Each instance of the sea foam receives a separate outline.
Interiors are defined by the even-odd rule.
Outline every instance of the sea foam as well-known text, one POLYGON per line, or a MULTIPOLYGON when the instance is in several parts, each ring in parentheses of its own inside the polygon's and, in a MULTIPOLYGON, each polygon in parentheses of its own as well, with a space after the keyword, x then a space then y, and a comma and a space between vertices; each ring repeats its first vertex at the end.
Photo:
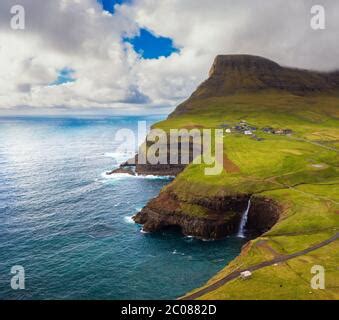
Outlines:
POLYGON ((124 219, 125 222, 129 224, 135 223, 134 222, 134 221, 132 217, 133 216, 125 216, 124 219))
POLYGON ((160 180, 167 180, 174 179, 174 176, 146 175, 141 175, 135 174, 137 175, 133 175, 126 173, 120 173, 112 174, 108 175, 107 172, 103 172, 101 175, 102 178, 107 179, 113 180, 130 179, 141 179, 160 180))

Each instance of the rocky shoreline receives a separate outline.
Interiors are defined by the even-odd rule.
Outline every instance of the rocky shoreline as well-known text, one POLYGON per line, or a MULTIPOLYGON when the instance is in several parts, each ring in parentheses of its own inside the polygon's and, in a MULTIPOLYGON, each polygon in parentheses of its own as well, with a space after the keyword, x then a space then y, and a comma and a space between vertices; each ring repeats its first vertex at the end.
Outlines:
POLYGON ((119 165, 121 166, 106 173, 108 175, 119 174, 142 175, 168 176, 176 176, 185 169, 186 165, 178 164, 172 165, 174 164, 160 164, 156 165, 146 164, 139 164, 137 161, 137 154, 135 157, 119 165))

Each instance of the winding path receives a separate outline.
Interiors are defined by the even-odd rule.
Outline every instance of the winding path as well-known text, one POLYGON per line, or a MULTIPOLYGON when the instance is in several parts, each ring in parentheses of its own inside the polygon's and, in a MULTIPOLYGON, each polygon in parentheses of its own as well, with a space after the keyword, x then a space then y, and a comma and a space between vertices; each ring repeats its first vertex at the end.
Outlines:
POLYGON ((245 269, 233 272, 224 277, 210 285, 196 292, 178 299, 181 300, 191 300, 196 299, 206 294, 219 288, 230 281, 235 279, 240 276, 241 272, 248 270, 252 272, 265 267, 273 265, 277 263, 283 262, 308 253, 327 245, 333 242, 339 238, 339 233, 336 233, 335 235, 328 239, 310 247, 306 249, 292 254, 279 256, 271 260, 260 263, 256 265, 251 266, 245 269))

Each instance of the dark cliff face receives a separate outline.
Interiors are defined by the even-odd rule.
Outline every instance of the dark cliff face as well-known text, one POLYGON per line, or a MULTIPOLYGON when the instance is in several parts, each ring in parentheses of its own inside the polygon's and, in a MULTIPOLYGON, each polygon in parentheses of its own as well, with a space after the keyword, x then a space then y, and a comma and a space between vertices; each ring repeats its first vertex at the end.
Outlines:
MULTIPOLYGON (((190 204, 197 205, 206 211, 204 215, 196 215, 188 214, 182 209, 185 204, 177 198, 174 194, 164 191, 156 198, 152 200, 138 213, 134 217, 135 222, 143 225, 143 230, 147 232, 154 232, 173 227, 180 229, 183 234, 205 239, 220 239, 238 232, 240 222, 243 214, 248 204, 249 195, 238 195, 222 197, 192 199, 190 204)), ((274 201, 263 198, 252 198, 251 202, 253 203, 248 214, 248 222, 246 227, 251 235, 258 235, 270 229, 278 221, 280 208, 274 201)))
POLYGON ((175 176, 177 175, 185 169, 186 165, 176 164, 159 164, 155 165, 149 164, 137 164, 136 167, 136 172, 141 175, 148 175, 169 176, 175 176))
MULTIPOLYGON (((167 137, 167 144, 165 148, 167 154, 166 158, 167 160, 167 164, 150 164, 149 162, 141 163, 138 161, 139 157, 137 156, 133 159, 132 159, 136 166, 136 173, 144 175, 154 175, 171 176, 175 176, 182 172, 185 168, 187 164, 193 161, 194 147, 193 142, 189 140, 188 149, 187 151, 184 147, 183 149, 180 141, 176 144, 174 144, 175 148, 171 145, 169 134, 167 137), (177 157, 177 164, 171 164, 171 157, 175 156, 177 157), (184 156, 186 156, 187 160, 183 160, 184 156)), ((152 143, 147 142, 147 146, 151 146, 152 143)), ((145 152, 142 148, 138 152, 145 152)), ((121 165, 126 166, 126 163, 121 165)))
POLYGON ((222 205, 217 201, 205 199, 201 206, 207 213, 203 215, 193 215, 183 211, 183 206, 188 203, 181 202, 175 195, 169 192, 162 192, 158 197, 152 200, 143 208, 141 212, 137 213, 134 218, 135 222, 143 225, 143 230, 147 232, 154 232, 168 228, 174 227, 178 229, 185 235, 193 236, 198 238, 207 239, 220 239, 228 235, 236 233, 239 224, 241 219, 241 210, 237 212, 233 209, 246 206, 246 200, 242 204, 240 199, 233 199, 229 202, 230 206, 226 210, 222 210, 222 205))
POLYGON ((209 73, 209 78, 200 85, 188 100, 179 105, 173 113, 169 117, 185 113, 186 107, 191 101, 213 97, 219 97, 243 93, 259 92, 265 90, 277 90, 283 92, 288 92, 295 95, 303 95, 314 94, 324 92, 328 93, 333 92, 338 92, 339 88, 339 72, 321 72, 283 67, 276 63, 268 59, 262 57, 249 55, 218 55, 215 59, 209 73))
POLYGON ((270 229, 276 224, 279 219, 282 209, 280 205, 276 202, 270 199, 264 197, 256 196, 251 199, 251 205, 250 209, 248 213, 248 218, 246 226, 247 232, 253 236, 258 236, 264 233, 270 229))
MULTIPOLYGON (((168 154, 167 156, 168 160, 168 164, 150 164, 149 162, 143 163, 139 163, 138 158, 138 154, 134 157, 121 164, 119 169, 114 170, 107 174, 120 173, 130 173, 135 174, 129 167, 135 167, 135 173, 142 175, 147 175, 170 176, 176 176, 186 168, 186 164, 177 163, 179 164, 169 164, 170 149, 168 149, 168 154)), ((180 151, 179 153, 179 160, 180 158, 180 151)))

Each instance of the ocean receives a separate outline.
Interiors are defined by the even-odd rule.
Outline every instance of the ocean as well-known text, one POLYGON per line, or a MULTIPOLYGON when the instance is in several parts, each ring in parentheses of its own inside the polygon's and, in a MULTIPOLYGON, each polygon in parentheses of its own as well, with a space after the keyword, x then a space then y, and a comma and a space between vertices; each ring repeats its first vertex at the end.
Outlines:
POLYGON ((130 218, 171 181, 169 177, 137 177, 120 175, 107 177, 105 172, 115 167, 122 161, 127 159, 125 154, 116 153, 115 132, 122 127, 136 131, 138 121, 146 119, 148 126, 163 118, 158 117, 6 117, 0 118, 0 299, 174 299, 203 284, 238 254, 246 240, 238 237, 231 237, 217 241, 204 241, 184 236, 173 231, 146 234, 141 232, 141 227, 130 218), (11 266, 22 265, 25 271, 25 290, 15 290, 11 289, 11 266))

